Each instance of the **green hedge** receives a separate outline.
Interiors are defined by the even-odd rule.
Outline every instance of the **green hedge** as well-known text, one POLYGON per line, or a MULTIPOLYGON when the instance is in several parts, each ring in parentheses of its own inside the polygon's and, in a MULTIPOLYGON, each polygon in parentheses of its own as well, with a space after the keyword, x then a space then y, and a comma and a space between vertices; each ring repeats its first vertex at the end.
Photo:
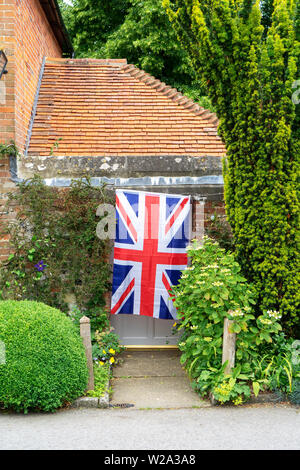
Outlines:
POLYGON ((0 406, 26 412, 30 409, 37 409, 43 411, 52 411, 73 400, 84 393, 88 379, 88 373, 85 354, 82 341, 71 320, 58 310, 39 302, 23 301, 1 301, 0 306, 0 339, 5 345, 5 363, 0 366, 0 406))
POLYGON ((279 0, 243 1, 216 0, 212 2, 197 0, 162 0, 179 39, 189 54, 198 77, 207 87, 207 91, 219 119, 218 131, 226 146, 226 160, 224 164, 224 173, 226 212, 234 237, 235 255, 247 280, 252 283, 257 295, 257 317, 263 309, 280 311, 282 318, 281 323, 286 333, 291 337, 300 337, 299 215, 300 211, 299 187, 300 141, 300 106, 292 97, 297 95, 297 81, 300 76, 300 1, 279 0))

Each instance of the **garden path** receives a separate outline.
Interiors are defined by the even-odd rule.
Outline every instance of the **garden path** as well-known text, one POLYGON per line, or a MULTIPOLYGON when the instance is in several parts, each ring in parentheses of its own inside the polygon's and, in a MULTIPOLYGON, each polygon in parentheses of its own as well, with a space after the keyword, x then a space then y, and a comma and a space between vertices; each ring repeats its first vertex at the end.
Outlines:
POLYGON ((114 368, 112 383, 113 393, 111 404, 114 405, 124 403, 132 404, 137 408, 141 409, 156 408, 185 408, 202 407, 211 406, 208 401, 201 400, 197 394, 193 391, 188 377, 180 364, 180 352, 175 350, 133 351, 127 350, 120 356, 121 364, 114 368))

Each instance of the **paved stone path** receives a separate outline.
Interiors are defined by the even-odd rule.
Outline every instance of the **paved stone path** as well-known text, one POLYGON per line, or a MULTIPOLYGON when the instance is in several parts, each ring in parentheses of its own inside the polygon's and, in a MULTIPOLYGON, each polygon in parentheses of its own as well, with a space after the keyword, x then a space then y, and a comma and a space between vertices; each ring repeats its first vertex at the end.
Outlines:
MULTIPOLYGON (((237 407, 215 407, 196 409, 157 410, 119 409, 111 409, 107 410, 95 409, 62 410, 55 413, 45 414, 31 413, 27 415, 0 412, 0 450, 9 449, 66 449, 107 450, 106 455, 111 455, 111 450, 158 449, 180 450, 197 449, 300 449, 300 408, 281 405, 252 405, 237 407)), ((203 455, 200 455, 197 464, 197 469, 203 464, 203 455)), ((102 465, 103 461, 100 454, 98 464, 102 465)))
POLYGON ((116 367, 113 372, 114 378, 112 382, 113 393, 111 404, 129 403, 140 409, 155 408, 182 408, 203 407, 210 406, 210 403, 199 398, 198 394, 193 391, 188 377, 180 364, 180 354, 178 350, 162 350, 158 351, 125 351, 121 357, 121 365, 116 367))

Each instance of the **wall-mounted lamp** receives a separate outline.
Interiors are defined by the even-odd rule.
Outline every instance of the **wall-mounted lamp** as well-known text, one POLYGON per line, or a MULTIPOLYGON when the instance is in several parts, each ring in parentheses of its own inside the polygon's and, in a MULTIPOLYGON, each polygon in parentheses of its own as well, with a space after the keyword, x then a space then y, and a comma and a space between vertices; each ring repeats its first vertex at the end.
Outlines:
POLYGON ((2 75, 7 73, 6 67, 8 60, 3 50, 0 50, 0 80, 2 76, 2 75))

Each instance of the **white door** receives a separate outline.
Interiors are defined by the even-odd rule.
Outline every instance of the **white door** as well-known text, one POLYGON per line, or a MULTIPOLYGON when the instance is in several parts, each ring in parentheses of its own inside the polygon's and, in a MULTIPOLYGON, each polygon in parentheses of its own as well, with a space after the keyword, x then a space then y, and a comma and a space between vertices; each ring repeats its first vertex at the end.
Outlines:
POLYGON ((178 343, 179 335, 172 335, 172 327, 175 321, 173 320, 154 319, 151 317, 132 315, 121 315, 111 315, 111 325, 115 328, 115 332, 119 335, 121 344, 126 345, 155 345, 160 346, 171 345, 175 345, 178 343))

